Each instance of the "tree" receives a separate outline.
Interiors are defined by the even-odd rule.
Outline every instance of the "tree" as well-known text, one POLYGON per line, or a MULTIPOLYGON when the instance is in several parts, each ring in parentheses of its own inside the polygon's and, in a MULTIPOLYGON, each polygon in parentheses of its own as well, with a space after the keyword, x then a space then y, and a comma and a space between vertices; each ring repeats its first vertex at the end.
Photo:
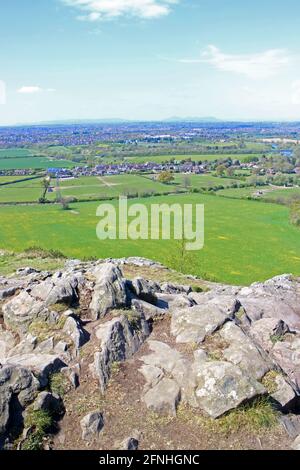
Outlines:
POLYGON ((216 168, 216 172, 218 176, 223 176, 226 170, 226 166, 222 164, 220 166, 219 164, 216 168))
POLYGON ((51 183, 51 179, 48 175, 47 177, 43 178, 42 183, 43 192, 41 198, 40 197, 39 202, 43 203, 46 202, 46 195, 51 183))
POLYGON ((167 184, 174 180, 174 178, 173 174, 169 171, 164 171, 160 173, 158 177, 158 181, 162 183, 166 183, 167 184))

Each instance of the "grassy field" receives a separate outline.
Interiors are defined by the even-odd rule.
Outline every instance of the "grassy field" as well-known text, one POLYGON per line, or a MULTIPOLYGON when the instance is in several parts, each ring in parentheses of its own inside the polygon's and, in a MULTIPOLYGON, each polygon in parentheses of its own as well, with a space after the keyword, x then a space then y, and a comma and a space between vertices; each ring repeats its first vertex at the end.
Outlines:
MULTIPOLYGON (((116 197, 120 195, 129 195, 158 194, 180 191, 182 189, 175 185, 166 185, 145 177, 137 175, 116 175, 118 176, 96 177, 82 177, 74 179, 61 180, 60 185, 61 193, 63 197, 75 198, 79 200, 93 200, 116 197)), ((37 202, 42 194, 42 179, 33 179, 35 180, 24 181, 4 186, 0 186, 0 203, 17 202, 37 202)), ((51 184, 53 192, 47 192, 47 200, 52 201, 56 200, 56 180, 52 179, 51 184)))
MULTIPOLYGON (((289 223, 289 212, 287 207, 273 204, 265 204, 261 202, 223 198, 199 194, 195 195, 174 195, 130 201, 130 203, 141 202, 148 206, 152 203, 205 203, 205 246, 203 250, 190 253, 184 262, 179 258, 180 246, 178 241, 146 240, 131 241, 113 240, 99 241, 96 236, 96 226, 99 220, 96 216, 97 202, 75 203, 71 205, 71 210, 63 211, 58 205, 6 206, 0 207, 0 248, 21 251, 32 246, 39 246, 43 248, 59 250, 68 256, 81 258, 98 257, 144 256, 158 260, 176 269, 183 267, 185 271, 219 281, 243 285, 255 281, 264 280, 278 274, 289 272, 300 275, 300 230, 289 223)), ((112 203, 117 205, 117 200, 112 203)))
POLYGON ((58 168, 72 167, 76 165, 70 161, 64 160, 52 160, 48 158, 44 157, 33 156, 19 157, 15 158, 13 157, 9 157, 1 158, 0 154, 0 170, 28 169, 46 169, 51 167, 58 168))
POLYGON ((300 188, 290 188, 274 189, 270 186, 262 186, 258 187, 234 188, 223 189, 217 192, 217 195, 241 199, 239 198, 255 197, 255 193, 262 192, 259 198, 267 201, 276 202, 280 201, 287 202, 295 196, 300 197, 300 188))
POLYGON ((241 183, 241 180, 225 178, 217 177, 208 174, 202 175, 185 175, 179 174, 175 176, 175 183, 180 185, 184 185, 185 179, 188 179, 192 188, 202 189, 206 189, 222 185, 225 187, 230 186, 235 183, 241 183))
POLYGON ((32 150, 20 148, 11 148, 7 149, 0 149, 0 159, 3 158, 18 158, 27 157, 33 155, 34 153, 32 150))
MULTIPOLYGON (((161 163, 168 161, 172 159, 179 161, 190 159, 193 161, 208 161, 223 160, 229 158, 236 160, 245 161, 247 158, 256 156, 261 157, 263 153, 253 154, 243 154, 239 153, 235 154, 223 154, 217 153, 215 154, 188 155, 175 155, 143 156, 125 157, 124 160, 129 162, 136 163, 154 162, 161 163)), ((113 159, 108 159, 109 161, 113 161, 113 159)))
POLYGON ((61 186, 62 194, 65 196, 75 197, 79 199, 114 197, 121 195, 141 195, 145 193, 153 194, 157 193, 176 192, 177 187, 160 183, 149 178, 137 175, 130 175, 120 175, 100 177, 83 177, 71 180, 61 180, 61 186))

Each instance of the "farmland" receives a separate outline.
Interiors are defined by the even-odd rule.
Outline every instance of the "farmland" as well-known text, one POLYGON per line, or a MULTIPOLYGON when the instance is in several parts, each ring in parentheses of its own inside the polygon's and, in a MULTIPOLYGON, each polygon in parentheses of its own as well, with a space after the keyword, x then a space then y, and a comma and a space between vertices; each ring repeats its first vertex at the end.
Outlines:
MULTIPOLYGON (((60 184, 61 196, 68 198, 75 198, 79 200, 99 200, 105 198, 112 198, 117 197, 121 194, 126 195, 133 195, 158 194, 175 192, 184 190, 176 185, 167 185, 139 175, 116 175, 118 176, 95 177, 84 177, 62 180, 60 184)), ((42 178, 27 180, 3 186, 0 186, 0 203, 33 202, 37 202, 42 193, 42 178)), ((52 179, 51 182, 52 191, 47 193, 47 200, 51 202, 55 200, 57 192, 56 181, 52 179)), ((8 178, 4 177, 5 182, 8 178)))
POLYGON ((262 186, 258 187, 234 188, 225 189, 218 191, 216 195, 223 196, 234 198, 239 198, 258 197, 261 199, 275 203, 278 202, 286 203, 294 197, 300 197, 300 188, 293 187, 279 188, 274 187, 270 186, 262 186))
MULTIPOLYGON (((230 158, 233 160, 237 160, 244 161, 250 158, 256 157, 261 157, 263 153, 257 154, 250 154, 244 153, 228 154, 217 153, 213 154, 206 154, 184 155, 156 155, 152 156, 150 155, 144 156, 124 157, 124 160, 129 162, 136 163, 145 163, 150 161, 152 162, 161 163, 166 162, 171 160, 180 161, 190 159, 197 162, 211 161, 215 161, 230 158)), ((118 161, 118 159, 109 158, 105 158, 102 160, 111 162, 114 161, 118 161)))
MULTIPOLYGON (((287 207, 259 202, 200 195, 177 195, 133 200, 129 202, 143 202, 148 206, 152 203, 205 203, 205 246, 203 250, 189 253, 184 269, 197 275, 216 280, 236 284, 248 284, 254 281, 263 280, 284 272, 300 273, 300 256, 299 229, 289 223, 289 212, 287 207)), ((0 208, 1 223, 0 228, 0 246, 7 249, 21 251, 32 246, 39 246, 46 249, 61 250, 66 256, 83 258, 100 257, 143 256, 153 258, 175 268, 179 268, 178 262, 179 242, 158 240, 129 241, 115 240, 99 241, 96 237, 96 227, 98 220, 96 216, 97 202, 78 203, 71 204, 70 210, 64 212, 59 205, 5 206, 0 208)), ((117 200, 112 203, 117 205, 117 200)))
POLYGON ((36 155, 34 151, 27 149, 0 149, 0 170, 17 170, 30 169, 34 170, 39 169, 46 169, 50 167, 62 168, 67 167, 71 167, 75 165, 71 162, 66 160, 54 160, 50 158, 36 155))
POLYGON ((243 182, 237 179, 223 178, 210 175, 209 174, 205 175, 185 175, 179 174, 181 175, 175 175, 175 183, 176 183, 182 186, 188 183, 188 186, 199 189, 205 189, 212 188, 218 186, 222 186, 226 187, 236 183, 237 184, 243 182))

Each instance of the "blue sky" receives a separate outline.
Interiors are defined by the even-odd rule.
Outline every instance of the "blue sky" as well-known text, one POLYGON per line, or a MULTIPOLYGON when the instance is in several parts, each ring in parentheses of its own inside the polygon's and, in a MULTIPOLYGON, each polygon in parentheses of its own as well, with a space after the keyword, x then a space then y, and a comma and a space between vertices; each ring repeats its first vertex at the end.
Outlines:
POLYGON ((9 0, 0 4, 0 59, 0 124, 65 119, 127 118, 132 119, 162 119, 173 116, 212 116, 225 119, 300 119, 300 39, 299 32, 300 2, 296 0, 277 1, 271 0, 255 0, 244 2, 237 0, 9 0))

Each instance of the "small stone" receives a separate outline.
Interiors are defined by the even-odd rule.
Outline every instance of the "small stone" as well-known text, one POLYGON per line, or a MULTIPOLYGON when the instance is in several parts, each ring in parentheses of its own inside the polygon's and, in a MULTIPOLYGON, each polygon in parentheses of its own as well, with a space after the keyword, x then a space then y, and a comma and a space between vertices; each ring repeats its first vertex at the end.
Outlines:
POLYGON ((100 412, 96 411, 87 415, 82 419, 80 423, 82 431, 82 439, 86 441, 91 441, 98 440, 99 438, 100 433, 102 430, 104 426, 104 421, 103 416, 100 412))

